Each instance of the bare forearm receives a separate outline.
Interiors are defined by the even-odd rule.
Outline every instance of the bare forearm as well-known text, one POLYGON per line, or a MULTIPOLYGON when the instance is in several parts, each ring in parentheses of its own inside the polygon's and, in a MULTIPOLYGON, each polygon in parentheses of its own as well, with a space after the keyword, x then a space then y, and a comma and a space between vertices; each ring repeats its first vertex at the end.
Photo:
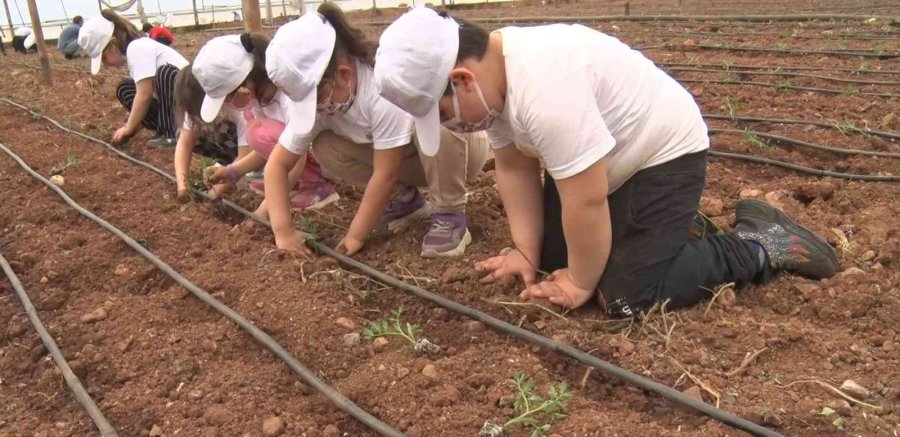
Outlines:
POLYGON ((135 96, 132 107, 126 126, 129 132, 133 133, 138 131, 149 110, 152 99, 152 94, 148 92, 141 92, 140 87, 135 96))
POLYGON ((567 244, 568 266, 572 281, 579 287, 586 290, 595 288, 604 270, 609 257, 611 246, 611 227, 608 203, 604 198, 602 201, 579 205, 563 205, 563 212, 562 216, 564 236, 567 244))
POLYGON ((197 135, 193 130, 182 129, 175 151, 174 162, 177 184, 179 188, 183 188, 187 186, 189 176, 191 156, 196 143, 197 135))
POLYGON ((543 217, 543 204, 542 189, 539 172, 537 166, 526 171, 516 168, 509 168, 498 161, 496 177, 499 189, 508 218, 512 239, 516 246, 536 268, 541 255, 544 226, 543 217))
POLYGON ((291 213, 289 199, 290 188, 289 175, 297 160, 301 159, 305 160, 305 155, 299 156, 293 155, 278 144, 266 165, 264 174, 265 184, 265 198, 273 230, 276 234, 288 232, 292 229, 291 213))
POLYGON ((235 172, 240 175, 244 175, 249 172, 258 170, 266 165, 266 159, 254 151, 251 152, 240 158, 233 163, 231 165, 235 172))
POLYGON ((374 174, 366 186, 364 194, 358 210, 351 223, 348 235, 361 240, 365 240, 379 222, 382 215, 390 202, 391 193, 396 182, 396 177, 389 175, 374 174))

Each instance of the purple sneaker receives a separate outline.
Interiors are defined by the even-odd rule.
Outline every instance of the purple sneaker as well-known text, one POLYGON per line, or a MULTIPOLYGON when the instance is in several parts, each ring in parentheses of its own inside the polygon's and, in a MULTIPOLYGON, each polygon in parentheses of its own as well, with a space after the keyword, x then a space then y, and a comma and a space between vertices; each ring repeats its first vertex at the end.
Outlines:
POLYGON ((378 227, 385 227, 391 232, 396 233, 401 231, 417 220, 428 217, 431 213, 431 206, 416 188, 407 186, 407 190, 392 201, 382 217, 378 227))
POLYGON ((421 256, 425 258, 446 257, 452 257, 461 256, 472 239, 471 235, 466 225, 466 215, 459 213, 433 214, 431 228, 424 238, 422 246, 422 251, 421 256))

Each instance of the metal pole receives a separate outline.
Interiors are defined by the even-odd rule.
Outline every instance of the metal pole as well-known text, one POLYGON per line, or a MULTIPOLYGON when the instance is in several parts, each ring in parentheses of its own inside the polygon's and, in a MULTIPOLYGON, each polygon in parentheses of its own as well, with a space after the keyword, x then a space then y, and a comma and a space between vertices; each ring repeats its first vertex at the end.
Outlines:
POLYGON ((261 32, 262 28, 262 24, 261 22, 259 0, 243 0, 244 20, 245 32, 261 32))
POLYGON ((193 12, 195 24, 195 26, 199 26, 199 21, 197 9, 196 0, 192 0, 193 12))
POLYGON ((271 0, 265 0, 267 17, 267 22, 269 25, 273 24, 273 14, 271 0))
POLYGON ((68 22, 69 19, 66 8, 65 9, 64 1, 62 0, 60 0, 60 3, 62 8, 67 22, 68 22))
POLYGON ((35 0, 27 0, 31 21, 42 69, 42 76, 46 85, 50 86, 53 84, 48 54, 43 36, 40 19, 35 0))
POLYGON ((14 35, 14 28, 12 19, 8 5, 8 1, 7 0, 3 0, 3 2, 7 18, 8 18, 9 27, 10 31, 10 37, 11 39, 14 35))
POLYGON ((20 8, 17 0, 14 0, 14 5, 16 6, 17 12, 20 18, 20 22, 24 25, 25 24, 23 16, 22 16, 20 8))
POLYGON ((286 0, 282 0, 282 6, 283 12, 282 16, 285 21, 287 16, 286 5, 286 0))

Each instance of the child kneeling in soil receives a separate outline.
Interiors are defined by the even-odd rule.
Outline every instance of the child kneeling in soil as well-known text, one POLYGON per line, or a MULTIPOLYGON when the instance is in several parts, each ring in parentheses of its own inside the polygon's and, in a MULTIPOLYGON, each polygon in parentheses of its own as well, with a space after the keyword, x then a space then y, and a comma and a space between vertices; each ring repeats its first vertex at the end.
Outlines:
POLYGON ((102 16, 87 20, 79 31, 78 43, 91 59, 91 70, 93 74, 99 73, 101 65, 114 66, 128 65, 130 78, 123 80, 117 88, 117 98, 129 113, 128 122, 113 134, 113 143, 122 143, 138 132, 141 126, 156 132, 156 136, 146 143, 151 147, 174 147, 177 127, 175 112, 175 81, 179 70, 188 64, 187 60, 174 50, 147 37, 128 21, 109 9, 101 11, 102 16))
MULTIPOLYGON (((185 188, 191 153, 197 140, 197 134, 191 131, 193 126, 213 122, 222 118, 244 127, 246 134, 237 142, 250 147, 238 149, 239 159, 227 166, 217 169, 208 179, 216 185, 212 191, 214 197, 230 190, 243 175, 262 169, 280 137, 292 123, 291 107, 295 104, 272 83, 265 68, 265 54, 269 41, 263 34, 246 34, 215 37, 202 47, 191 66, 181 73, 177 88, 180 111, 185 114, 186 122, 176 149, 176 170, 179 193, 185 188)), ((297 210, 321 208, 339 199, 333 185, 322 177, 319 165, 310 155, 305 166, 298 164, 292 172, 293 190, 290 200, 291 208, 297 210)), ((256 177, 249 182, 252 191, 264 193, 263 179, 256 177)), ((267 217, 266 201, 262 201, 255 213, 263 218, 267 217)), ((206 155, 209 151, 204 148, 199 153, 206 155)))
POLYGON ((435 155, 437 143, 421 150, 413 134, 413 120, 409 115, 378 95, 373 82, 373 47, 359 30, 350 27, 342 11, 332 3, 323 3, 316 12, 310 12, 278 30, 267 51, 267 65, 270 77, 276 85, 297 102, 298 122, 290 133, 283 137, 266 166, 266 192, 276 244, 280 248, 306 252, 298 232, 292 226, 286 202, 287 172, 312 149, 325 170, 358 187, 364 187, 363 199, 348 230, 335 249, 349 256, 359 251, 375 228, 401 229, 413 220, 431 215, 432 224, 420 247, 423 257, 460 256, 471 241, 465 213, 466 199, 466 183, 480 172, 489 154, 487 139, 483 134, 459 136, 446 129, 436 134, 441 150, 435 155), (435 204, 434 215, 419 190, 419 186, 429 188, 435 204))
POLYGON ((611 317, 628 317, 647 311, 654 303, 667 301, 670 309, 692 305, 711 296, 709 291, 724 283, 746 284, 771 278, 776 271, 787 270, 815 279, 832 276, 838 264, 834 251, 826 242, 764 202, 746 199, 737 203, 735 232, 687 241, 705 182, 708 142, 707 129, 696 103, 687 91, 638 52, 611 37, 583 26, 562 24, 524 28, 508 27, 489 33, 474 24, 419 7, 398 18, 382 35, 374 75, 382 96, 414 115, 421 140, 436 146, 435 136, 421 133, 437 131, 439 123, 464 132, 486 129, 495 148, 496 177, 516 249, 475 264, 487 283, 511 274, 522 277, 526 285, 521 298, 543 298, 568 308, 580 307, 595 295, 611 317), (554 273, 541 282, 536 282, 537 267, 554 273), (546 172, 543 187, 540 178, 542 164, 546 172))

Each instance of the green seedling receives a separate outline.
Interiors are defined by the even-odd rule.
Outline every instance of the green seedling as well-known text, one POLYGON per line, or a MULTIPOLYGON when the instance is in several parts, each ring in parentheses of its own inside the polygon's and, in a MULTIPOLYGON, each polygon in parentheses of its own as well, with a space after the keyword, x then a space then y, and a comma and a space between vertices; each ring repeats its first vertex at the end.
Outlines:
POLYGON ((215 162, 213 159, 205 157, 200 160, 200 166, 198 170, 192 174, 188 181, 188 188, 192 191, 204 191, 207 187, 205 181, 206 169, 212 166, 215 162))
POLYGON ((832 419, 832 424, 839 429, 843 429, 845 422, 844 418, 838 414, 836 411, 831 408, 826 406, 822 410, 819 414, 827 418, 832 419))
POLYGON ((854 134, 866 135, 866 131, 861 128, 857 127, 852 121, 846 120, 837 126, 841 132, 845 134, 845 135, 854 134))
POLYGON ((852 96, 856 95, 860 92, 859 88, 857 88, 852 86, 848 86, 843 89, 842 90, 842 94, 848 96, 852 96))
POLYGON ((783 53, 785 53, 789 51, 790 49, 788 45, 784 43, 778 43, 775 48, 779 51, 783 53))
POLYGON ((761 150, 766 150, 772 148, 767 142, 763 140, 756 134, 750 131, 745 129, 742 134, 742 139, 745 143, 753 146, 761 150))
POLYGON ((741 76, 736 73, 729 73, 725 80, 728 82, 735 83, 740 83, 741 81, 741 76))
POLYGON ((720 108, 728 111, 729 116, 733 119, 741 112, 742 108, 739 102, 735 101, 728 97, 726 97, 723 104, 720 108))
POLYGON ((311 238, 316 238, 318 234, 318 224, 314 221, 305 215, 301 217, 300 229, 305 233, 313 237, 311 238))
POLYGON ((436 354, 441 350, 437 345, 422 337, 422 329, 420 325, 408 323, 404 323, 401 319, 405 310, 402 305, 391 311, 391 315, 386 319, 377 320, 369 323, 368 327, 362 331, 362 337, 367 340, 373 340, 376 338, 398 337, 411 344, 416 352, 422 354, 436 354))
POLYGON ((66 169, 78 167, 80 164, 79 160, 73 155, 69 154, 71 155, 67 155, 65 162, 58 164, 52 168, 50 174, 53 175, 58 175, 63 173, 66 169))
POLYGON ((787 89, 793 85, 790 81, 782 81, 784 82, 779 82, 775 84, 775 86, 776 90, 781 91, 787 89))
POLYGON ((730 60, 726 60, 722 62, 723 69, 726 71, 730 71, 732 68, 734 64, 734 62, 730 60))
POLYGON ((551 429, 549 421, 562 419, 566 417, 566 403, 573 398, 567 382, 563 381, 550 386, 547 393, 547 397, 538 396, 535 392, 535 381, 521 373, 517 373, 506 382, 516 390, 516 397, 513 406, 517 416, 509 420, 501 426, 489 421, 485 422, 478 437, 503 437, 505 431, 517 426, 532 428, 531 437, 546 437, 551 429))
POLYGON ((28 109, 33 120, 41 120, 42 118, 42 112, 39 107, 35 106, 28 106, 28 109))

